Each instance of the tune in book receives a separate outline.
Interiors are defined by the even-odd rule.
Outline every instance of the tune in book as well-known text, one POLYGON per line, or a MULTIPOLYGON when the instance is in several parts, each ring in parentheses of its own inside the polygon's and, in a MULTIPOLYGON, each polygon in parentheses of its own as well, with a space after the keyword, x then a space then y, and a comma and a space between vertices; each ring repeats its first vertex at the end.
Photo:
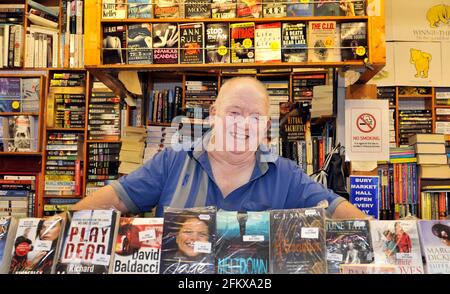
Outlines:
POLYGON ((251 212, 241 213, 230 211, 219 211, 217 214, 217 248, 216 252, 217 260, 217 274, 265 274, 269 273, 269 212, 251 212))

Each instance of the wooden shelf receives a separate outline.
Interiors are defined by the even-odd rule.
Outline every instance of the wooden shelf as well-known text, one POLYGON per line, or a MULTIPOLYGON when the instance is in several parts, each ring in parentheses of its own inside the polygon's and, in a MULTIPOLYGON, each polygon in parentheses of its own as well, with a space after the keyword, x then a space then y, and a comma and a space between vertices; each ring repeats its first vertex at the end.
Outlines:
POLYGON ((309 16, 307 17, 295 17, 273 18, 219 18, 215 19, 211 18, 176 18, 166 19, 168 18, 158 19, 153 18, 151 19, 102 19, 101 22, 103 24, 115 24, 122 23, 126 24, 131 23, 190 23, 196 22, 213 23, 234 23, 253 22, 257 23, 278 22, 286 22, 309 21, 334 21, 338 22, 359 21, 366 21, 370 18, 367 16, 352 16, 354 17, 346 16, 309 16))
POLYGON ((84 197, 81 195, 52 195, 44 194, 43 197, 46 198, 77 198, 81 199, 84 197))
POLYGON ((47 131, 72 131, 76 132, 85 131, 85 129, 83 128, 47 128, 47 131))
POLYGON ((0 152, 0 156, 41 156, 42 154, 42 152, 0 152))
POLYGON ((399 98, 411 98, 415 99, 419 98, 428 99, 432 99, 433 97, 433 95, 432 94, 422 95, 419 94, 415 95, 408 95, 402 94, 404 95, 399 94, 398 97, 399 98))
POLYGON ((435 104, 434 107, 437 108, 443 108, 450 109, 450 105, 439 105, 435 104))
POLYGON ((173 123, 168 123, 152 122, 147 122, 147 126, 169 126, 169 128, 172 124, 173 123))
POLYGON ((18 68, 18 70, 35 71, 82 71, 86 69, 84 68, 74 68, 54 67, 45 67, 41 68, 37 67, 31 68, 23 67, 25 68, 18 68))
POLYGON ((86 140, 86 143, 119 143, 122 141, 120 140, 86 140))
POLYGON ((39 113, 35 112, 0 112, 0 116, 7 116, 24 115, 35 116, 39 116, 39 113))

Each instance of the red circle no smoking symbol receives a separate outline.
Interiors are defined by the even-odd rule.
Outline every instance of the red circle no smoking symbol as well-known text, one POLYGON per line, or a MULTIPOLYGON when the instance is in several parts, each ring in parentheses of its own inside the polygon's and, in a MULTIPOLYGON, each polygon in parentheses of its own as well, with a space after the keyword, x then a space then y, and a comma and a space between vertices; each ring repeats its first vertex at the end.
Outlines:
POLYGON ((367 113, 364 113, 357 117, 356 123, 358 130, 359 130, 364 133, 369 133, 373 131, 375 129, 376 125, 376 121, 375 117, 371 114, 367 113))

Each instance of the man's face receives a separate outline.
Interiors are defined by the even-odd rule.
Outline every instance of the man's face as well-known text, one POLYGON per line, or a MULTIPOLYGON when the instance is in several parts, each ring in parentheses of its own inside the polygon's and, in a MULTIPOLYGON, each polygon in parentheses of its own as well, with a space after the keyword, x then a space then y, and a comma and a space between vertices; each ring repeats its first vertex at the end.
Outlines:
POLYGON ((214 126, 216 131, 216 146, 225 148, 222 150, 216 150, 237 153, 248 151, 256 151, 259 144, 263 142, 267 133, 268 123, 268 107, 265 101, 264 95, 252 87, 236 90, 231 90, 226 93, 220 103, 215 106, 214 126))
POLYGON ((208 242, 209 238, 209 233, 208 226, 204 222, 194 218, 185 221, 181 227, 177 236, 176 242, 180 251, 185 255, 191 257, 196 257, 199 253, 194 251, 194 246, 195 242, 208 242))

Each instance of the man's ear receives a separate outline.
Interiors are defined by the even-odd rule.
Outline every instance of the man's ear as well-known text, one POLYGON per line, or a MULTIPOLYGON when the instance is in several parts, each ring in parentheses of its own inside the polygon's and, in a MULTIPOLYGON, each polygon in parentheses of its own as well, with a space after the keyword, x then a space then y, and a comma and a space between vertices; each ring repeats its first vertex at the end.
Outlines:
POLYGON ((212 128, 214 125, 215 115, 216 117, 217 112, 217 108, 215 104, 215 103, 211 105, 209 109, 209 123, 212 128))

